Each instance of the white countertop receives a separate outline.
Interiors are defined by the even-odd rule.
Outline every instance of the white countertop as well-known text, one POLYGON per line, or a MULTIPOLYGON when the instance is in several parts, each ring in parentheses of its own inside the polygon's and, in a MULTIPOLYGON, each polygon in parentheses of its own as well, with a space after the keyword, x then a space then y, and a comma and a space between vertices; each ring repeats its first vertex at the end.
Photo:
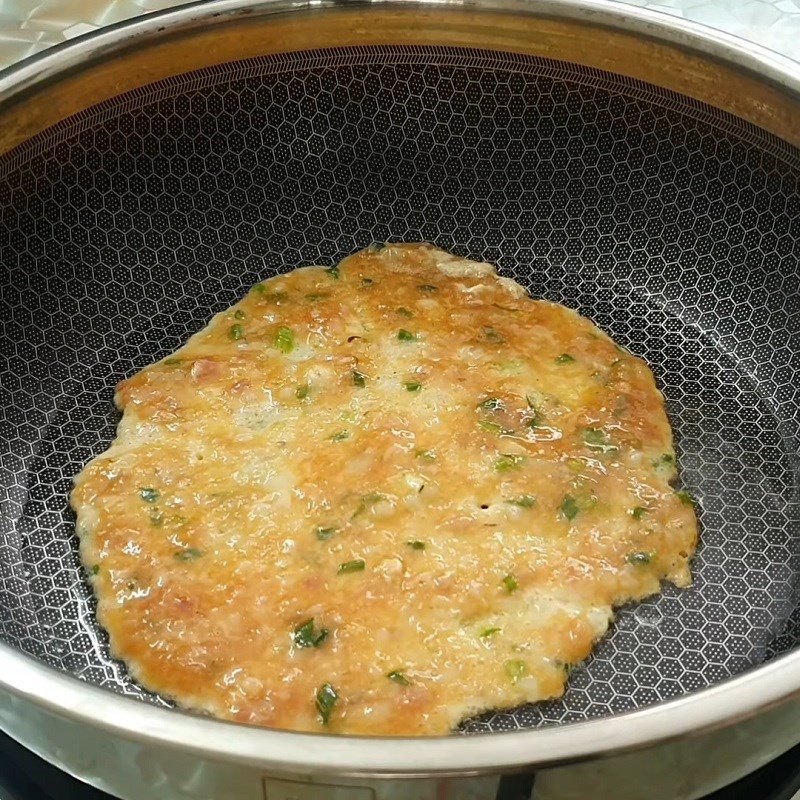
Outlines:
MULTIPOLYGON (((60 42, 98 28, 144 14, 184 4, 187 0, 0 0, 0 69, 60 42)), ((688 19, 749 40, 800 61, 800 0, 628 0, 626 4, 640 6, 662 13, 688 19)))

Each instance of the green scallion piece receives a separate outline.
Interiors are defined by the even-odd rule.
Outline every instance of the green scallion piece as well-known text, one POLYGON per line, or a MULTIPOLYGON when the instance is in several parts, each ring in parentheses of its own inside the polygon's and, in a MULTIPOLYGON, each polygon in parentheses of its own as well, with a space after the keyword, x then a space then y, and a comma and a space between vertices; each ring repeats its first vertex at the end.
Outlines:
POLYGON ((482 638, 487 638, 501 631, 501 628, 497 627, 488 627, 481 631, 482 632, 478 635, 482 638))
POLYGON ((325 541, 329 539, 338 531, 337 527, 332 526, 330 527, 318 527, 316 531, 316 535, 317 539, 321 541, 325 541))
POLYGON ((357 370, 353 369, 352 372, 352 377, 353 383, 356 387, 363 388, 366 386, 366 376, 362 373, 357 370))
POLYGON ((521 679, 527 675, 528 669, 526 662, 522 660, 514 659, 508 660, 504 663, 504 670, 506 674, 511 680, 515 684, 521 679))
POLYGON ((202 555, 202 551, 196 548, 190 547, 178 551, 173 555, 177 560, 185 562, 193 561, 197 559, 202 555))
POLYGON ((579 511, 578 503, 574 497, 570 495, 566 495, 561 503, 560 510, 563 516, 570 521, 575 518, 579 511))
POLYGON ((309 384, 302 384, 297 387, 295 393, 296 398, 300 400, 304 400, 308 397, 310 389, 309 384))
POLYGON ((505 472, 520 468, 525 461, 525 457, 523 455, 515 454, 502 454, 494 463, 495 470, 499 472, 505 472))
POLYGON ((487 411, 496 411, 503 410, 505 406, 502 400, 496 397, 489 397, 480 402, 477 408, 487 411))
POLYGON ((330 294, 326 292, 319 292, 317 293, 310 293, 305 295, 306 298, 311 301, 314 302, 330 297, 330 294))
POLYGON ((583 438, 586 445, 593 450, 604 452, 616 451, 618 448, 610 442, 608 435, 602 429, 586 428, 583 433, 583 438))
POLYGON ((244 336, 244 327, 240 324, 235 324, 230 326, 228 334, 229 339, 236 341, 241 340, 244 336))
POLYGON ((363 286, 372 286, 375 282, 374 280, 368 277, 362 277, 361 282, 363 286))
POLYGON ((316 708, 319 714, 322 724, 326 726, 328 725, 334 708, 339 698, 337 693, 333 686, 329 683, 325 683, 316 691, 316 708))
POLYGON ((478 423, 479 427, 488 432, 498 435, 510 435, 514 433, 514 431, 496 423, 485 420, 479 420, 478 423))
POLYGON ((648 509, 645 507, 640 506, 636 506, 630 511, 631 515, 634 519, 639 520, 647 513, 648 509))
POLYGON ((555 363, 558 365, 564 365, 569 364, 575 362, 575 358, 571 355, 567 353, 564 353, 555 358, 555 363))
POLYGON ((386 498, 383 494, 376 492, 372 492, 362 496, 359 505, 353 515, 353 519, 379 502, 386 498))
POLYGON ((412 684, 401 671, 394 670, 386 674, 386 676, 389 680, 399 685, 408 686, 412 684))
POLYGON ((309 618, 295 628, 292 634, 292 641, 295 646, 299 648, 317 648, 325 641, 329 633, 328 629, 322 628, 318 630, 315 627, 314 618, 309 618))
POLYGON ((405 543, 413 550, 421 551, 425 549, 426 543, 422 541, 418 540, 412 540, 405 543))
POLYGON ((100 571, 100 565, 98 564, 94 564, 91 568, 91 574, 93 575, 97 575, 100 571))
POLYGON ((271 291, 265 283, 259 283, 252 287, 251 291, 260 295, 263 300, 270 302, 278 303, 288 299, 288 293, 284 291, 271 291))
POLYGON ((155 489, 150 487, 140 488, 139 494, 142 500, 148 503, 153 503, 157 502, 160 498, 160 493, 155 489))
POLYGON ((509 593, 513 593, 519 586, 518 582, 514 576, 508 573, 502 580, 503 585, 509 593))
POLYGON ((399 315, 405 318, 413 318, 413 313, 405 307, 400 307, 395 310, 399 315))
POLYGON ((275 347, 284 354, 289 354, 294 348, 294 334, 291 328, 283 326, 279 327, 274 340, 275 347))
POLYGON ((636 565, 645 565, 650 564, 653 558, 653 553, 644 551, 633 551, 626 556, 626 560, 629 564, 636 565))
POLYGON ((428 284, 422 284, 417 287, 422 291, 428 293, 433 293, 438 292, 438 287, 428 284))
POLYGON ((237 309, 234 313, 234 318, 237 319, 244 319, 246 315, 245 316, 245 312, 241 309, 237 309))
POLYGON ((330 437, 330 441, 335 442, 339 442, 348 439, 351 435, 349 431, 345 430, 341 430, 334 434, 330 437))
POLYGON ((536 502, 536 497, 526 494, 518 497, 506 500, 506 503, 520 508, 532 508, 536 502))
POLYGON ((690 493, 684 490, 676 492, 676 497, 683 503, 687 505, 694 506, 694 500, 690 493))
POLYGON ((340 278, 340 271, 338 265, 326 269, 325 271, 332 279, 337 280, 340 278))
POLYGON ((337 574, 341 575, 364 571, 365 569, 365 562, 362 558, 349 561, 340 564, 337 570, 337 574))
POLYGON ((179 365, 183 363, 183 359, 178 357, 169 357, 163 361, 163 364, 169 366, 175 366, 179 365))
POLYGON ((408 381, 403 383, 403 386, 407 391, 412 393, 421 391, 422 387, 421 383, 413 381, 408 381))
POLYGON ((427 462, 432 462, 436 461, 436 455, 434 451, 430 450, 418 450, 415 452, 415 456, 427 462))
POLYGON ((400 329, 397 335, 397 339, 401 341, 409 342, 417 340, 417 335, 405 329, 400 329))

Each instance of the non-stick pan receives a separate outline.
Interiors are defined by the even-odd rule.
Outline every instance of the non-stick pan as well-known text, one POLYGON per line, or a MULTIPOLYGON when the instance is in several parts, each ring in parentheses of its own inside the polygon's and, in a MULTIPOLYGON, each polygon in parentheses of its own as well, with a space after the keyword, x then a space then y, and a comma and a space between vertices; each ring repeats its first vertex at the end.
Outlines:
MULTIPOLYGON (((0 726, 71 772, 126 797, 290 797, 296 781, 341 782, 381 796, 495 797, 497 777, 442 783, 436 776, 528 770, 645 748, 650 757, 616 756, 591 792, 600 798, 692 796, 800 741, 800 536, 798 502, 800 423, 800 141, 798 70, 779 58, 638 12, 624 18, 605 3, 211 3, 186 8, 79 41, 0 77, 0 182, 2 269, 0 329, 0 639, 0 726), (620 611, 614 631, 573 675, 563 699, 470 719, 453 737, 430 740, 361 740, 252 729, 185 714, 140 688, 110 655, 79 560, 67 496, 76 472, 110 443, 118 418, 111 401, 115 383, 171 351, 259 280, 306 263, 333 263, 358 248, 385 241, 428 241, 468 257, 491 261, 539 296, 575 307, 652 365, 668 403, 683 484, 696 497, 702 529, 691 590, 665 586, 659 596, 620 611), (370 781, 377 776, 426 778, 414 784, 370 781), (641 768, 649 775, 649 793, 637 795, 641 768), (737 720, 747 736, 745 748, 728 726, 737 720)), ((580 767, 542 774, 538 791, 579 798, 580 767)))

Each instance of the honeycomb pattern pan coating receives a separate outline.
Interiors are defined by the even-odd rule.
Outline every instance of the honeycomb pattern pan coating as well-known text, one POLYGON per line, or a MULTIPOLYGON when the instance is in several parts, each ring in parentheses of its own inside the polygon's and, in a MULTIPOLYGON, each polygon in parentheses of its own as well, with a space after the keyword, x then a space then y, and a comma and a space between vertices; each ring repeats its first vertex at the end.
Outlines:
POLYGON ((113 658, 93 617, 93 599, 80 569, 68 496, 73 475, 115 435, 114 384, 172 350, 259 279, 305 263, 331 263, 373 241, 427 240, 466 256, 494 262, 538 295, 578 309, 652 365, 668 401, 684 486, 699 499, 702 536, 690 591, 666 587, 662 595, 620 612, 615 629, 585 666, 575 670, 563 699, 468 721, 466 733, 533 727, 614 714, 699 689, 799 647, 800 525, 798 502, 800 459, 800 158, 789 147, 736 119, 650 86, 555 61, 477 51, 382 48, 303 53, 229 64, 144 88, 66 121, 0 160, 0 245, 3 267, 0 306, 0 637, 22 651, 90 682, 151 702, 167 703, 137 687, 113 658))

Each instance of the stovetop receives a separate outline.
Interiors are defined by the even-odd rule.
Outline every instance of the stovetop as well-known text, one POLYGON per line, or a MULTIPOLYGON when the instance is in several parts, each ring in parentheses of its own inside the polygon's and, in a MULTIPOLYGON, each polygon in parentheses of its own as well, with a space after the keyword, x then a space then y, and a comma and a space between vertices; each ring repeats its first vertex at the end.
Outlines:
MULTIPOLYGON (((114 798, 67 775, 24 748, 7 736, 0 732, 0 800, 114 800, 114 798)), ((793 749, 761 769, 732 785, 709 796, 703 800, 800 800, 800 744, 793 749)), ((497 799, 526 797, 517 790, 525 780, 525 776, 516 776, 501 780, 497 799)))

